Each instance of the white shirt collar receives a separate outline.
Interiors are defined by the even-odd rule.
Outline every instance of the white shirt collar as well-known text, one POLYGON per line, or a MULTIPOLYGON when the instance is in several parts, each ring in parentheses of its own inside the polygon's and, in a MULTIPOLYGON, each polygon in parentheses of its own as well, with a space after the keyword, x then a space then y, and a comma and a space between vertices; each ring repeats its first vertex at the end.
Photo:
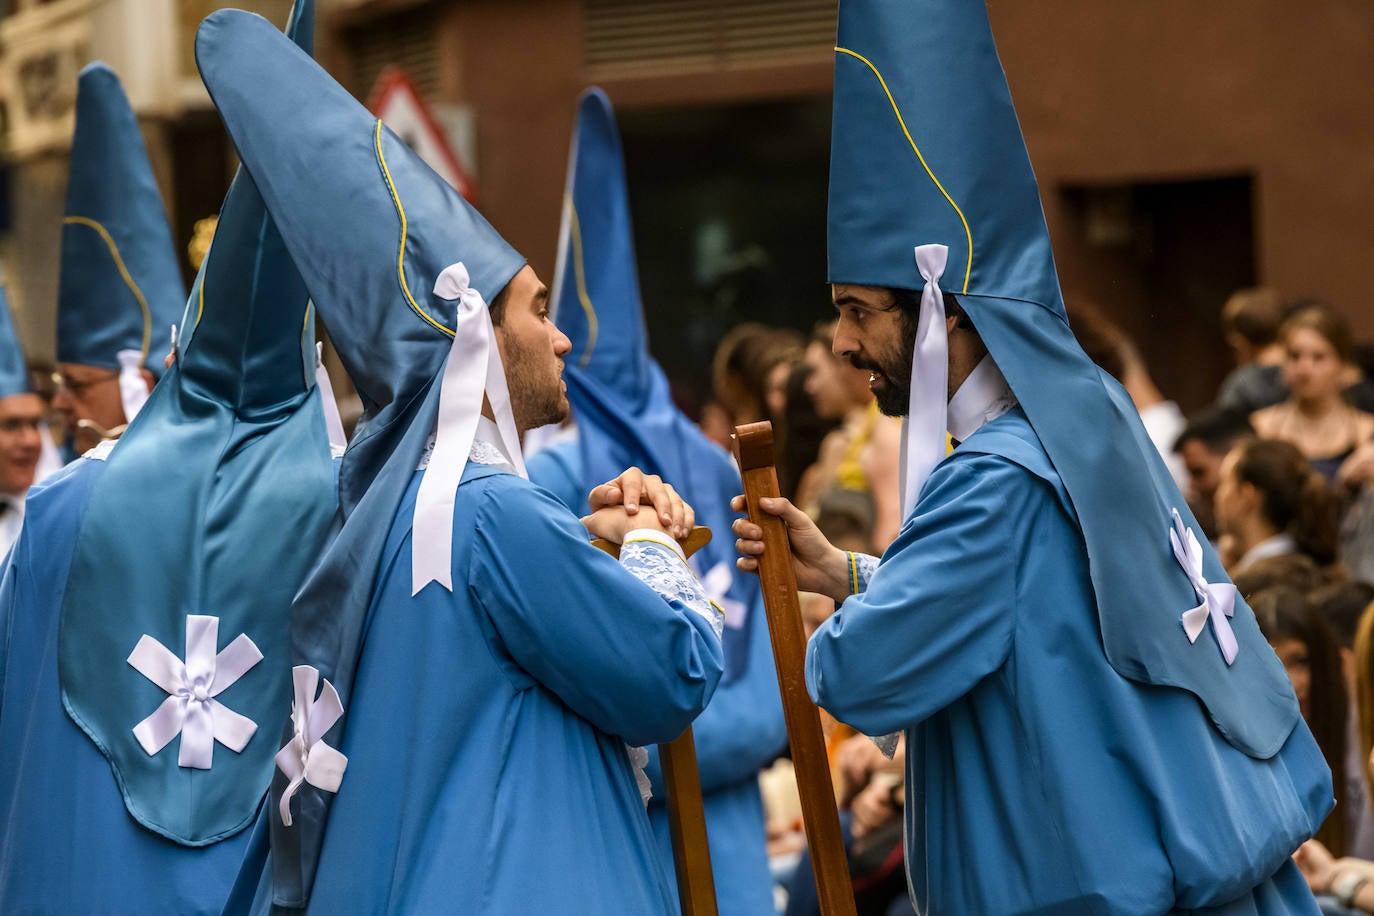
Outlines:
MULTIPOLYGON (((497 426, 494 421, 484 416, 479 416, 478 423, 469 453, 469 459, 483 465, 504 467, 514 472, 516 467, 501 445, 501 437, 497 426)), ((436 435, 432 432, 417 464, 417 470, 427 470, 436 444, 436 435)))
POLYGON ((514 469, 514 463, 501 444, 502 438, 495 422, 485 416, 480 416, 470 452, 470 459, 485 465, 502 465, 514 469))
POLYGON ((1239 569, 1259 560, 1290 554, 1297 552, 1297 546, 1293 537, 1286 533, 1279 533, 1256 544, 1242 557, 1236 568, 1239 569))
POLYGON ((953 439, 961 442, 966 440, 983 425, 1003 415, 1016 406, 1017 401, 1001 372, 989 354, 985 355, 951 398, 948 405, 947 419, 948 431, 953 439))

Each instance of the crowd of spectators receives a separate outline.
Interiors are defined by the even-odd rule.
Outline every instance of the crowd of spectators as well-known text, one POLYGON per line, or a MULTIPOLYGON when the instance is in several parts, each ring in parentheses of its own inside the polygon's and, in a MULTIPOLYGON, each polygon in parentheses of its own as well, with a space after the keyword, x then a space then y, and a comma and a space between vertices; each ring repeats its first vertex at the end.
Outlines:
MULTIPOLYGON (((1270 288, 1237 291, 1221 308, 1222 327, 1236 364, 1218 387, 1214 403, 1188 416, 1166 397, 1132 339, 1092 303, 1069 298, 1070 322, 1088 354, 1127 390, 1167 471, 1176 478, 1202 531, 1208 536, 1292 681, 1302 714, 1331 767, 1338 807, 1295 858, 1328 913, 1374 912, 1374 540, 1374 383, 1341 313, 1316 300, 1287 301, 1270 288)), ((702 414, 703 429, 725 446, 733 425, 769 418, 774 426, 780 489, 813 517, 829 539, 845 548, 879 555, 900 529, 898 482, 900 423, 879 413, 864 373, 829 352, 833 325, 819 324, 809 340, 792 331, 750 324, 737 327, 719 347, 714 366, 715 399, 702 414)), ((869 739, 823 716, 861 914, 910 913, 901 861, 901 748, 893 761, 883 757, 869 739)), ((770 806, 770 844, 781 868, 779 896, 789 914, 816 913, 795 803, 768 779, 787 783, 785 760, 764 783, 770 806)), ((827 598, 802 595, 803 618, 812 629, 835 610, 827 598)))

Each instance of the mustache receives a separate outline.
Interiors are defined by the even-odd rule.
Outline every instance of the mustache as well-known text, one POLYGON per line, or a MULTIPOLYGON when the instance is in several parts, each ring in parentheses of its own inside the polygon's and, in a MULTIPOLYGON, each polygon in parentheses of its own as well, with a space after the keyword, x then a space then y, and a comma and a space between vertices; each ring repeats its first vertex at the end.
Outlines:
POLYGON ((864 371, 874 372, 880 374, 884 374, 882 366, 877 363, 862 358, 855 355, 852 355, 847 358, 850 364, 855 368, 864 371))

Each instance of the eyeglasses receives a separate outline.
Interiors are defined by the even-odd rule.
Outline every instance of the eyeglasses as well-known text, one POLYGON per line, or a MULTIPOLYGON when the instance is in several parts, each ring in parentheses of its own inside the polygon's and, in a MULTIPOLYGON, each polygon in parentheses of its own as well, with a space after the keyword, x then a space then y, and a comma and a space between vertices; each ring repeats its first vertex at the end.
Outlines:
POLYGON ((118 380, 118 373, 112 372, 108 375, 103 375, 83 380, 73 379, 63 373, 55 371, 51 375, 52 381, 56 388, 56 392, 64 391, 73 398, 79 398, 89 389, 100 384, 118 380))

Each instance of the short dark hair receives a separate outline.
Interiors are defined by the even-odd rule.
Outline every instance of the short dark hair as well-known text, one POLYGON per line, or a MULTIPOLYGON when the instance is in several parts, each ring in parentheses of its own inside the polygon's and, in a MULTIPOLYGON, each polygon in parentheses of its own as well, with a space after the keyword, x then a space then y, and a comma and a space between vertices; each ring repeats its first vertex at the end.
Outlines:
POLYGON ((1374 585, 1357 581, 1348 580, 1329 584, 1311 593, 1308 599, 1318 614, 1326 623, 1338 645, 1343 648, 1353 648, 1361 616, 1374 600, 1374 585))
POLYGON ((1226 452, 1239 441, 1253 437, 1255 432, 1245 412, 1224 408, 1212 407, 1189 419, 1172 446, 1174 452, 1180 452, 1189 441, 1197 441, 1215 453, 1226 452))
POLYGON ((1228 298, 1222 309, 1222 323, 1224 331, 1238 335, 1251 346, 1257 349, 1273 343, 1277 340, 1280 325, 1287 310, 1278 292, 1271 288, 1240 288, 1228 298))
POLYGON ((498 327, 502 326, 508 296, 509 284, 506 285, 492 300, 488 305, 488 309, 493 326, 498 327))
MULTIPOLYGON (((902 288, 891 288, 896 307, 901 311, 904 321, 904 325, 913 335, 918 325, 922 293, 921 291, 902 288)), ((953 293, 943 292, 943 297, 945 316, 956 318, 956 327, 973 329, 973 324, 953 293)))

